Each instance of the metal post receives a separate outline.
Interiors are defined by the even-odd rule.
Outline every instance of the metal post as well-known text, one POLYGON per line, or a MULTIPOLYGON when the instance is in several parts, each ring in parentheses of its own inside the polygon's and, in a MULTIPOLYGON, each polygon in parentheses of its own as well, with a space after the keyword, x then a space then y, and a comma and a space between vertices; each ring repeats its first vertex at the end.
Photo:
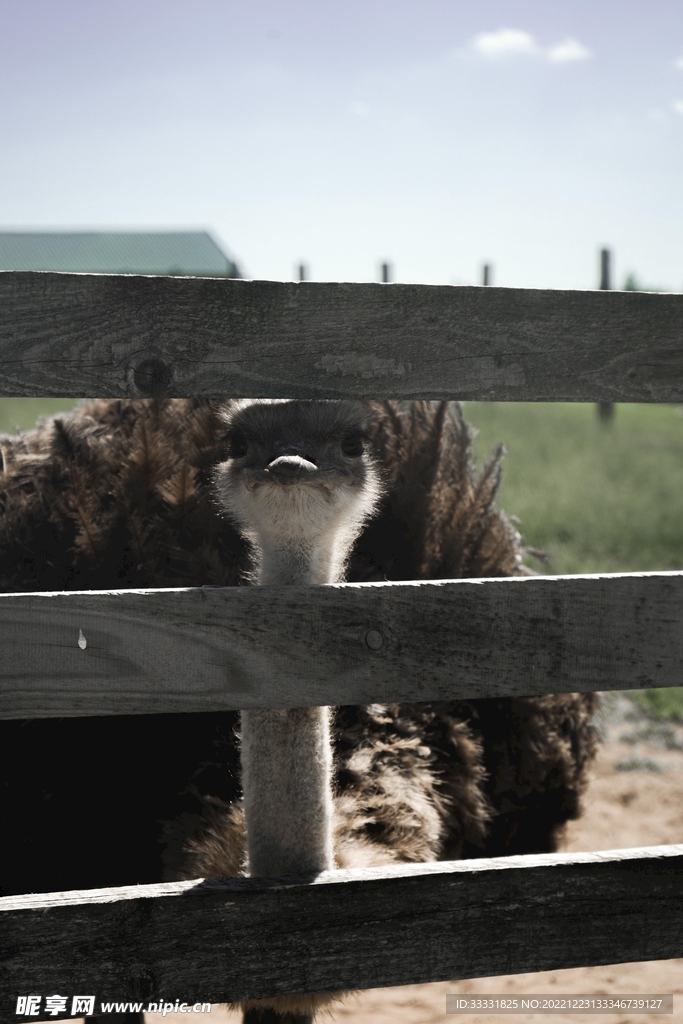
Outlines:
POLYGON ((390 283, 392 275, 392 269, 391 264, 387 262, 383 262, 381 265, 381 279, 382 283, 390 283))
POLYGON ((301 262, 298 267, 298 279, 301 283, 308 279, 308 272, 307 265, 301 262))
POLYGON ((488 286, 492 285, 492 265, 488 264, 483 264, 482 283, 483 286, 488 286))
POLYGON ((603 290, 610 290, 612 286, 611 283, 611 251, 608 249, 602 249, 600 254, 601 258, 600 289, 603 290))
MULTIPOLYGON (((600 290, 610 290, 612 286, 611 283, 611 250, 603 248, 600 253, 600 290)), ((598 416, 601 422, 605 424, 612 422, 614 414, 614 403, 610 401, 602 401, 597 404, 598 416)))

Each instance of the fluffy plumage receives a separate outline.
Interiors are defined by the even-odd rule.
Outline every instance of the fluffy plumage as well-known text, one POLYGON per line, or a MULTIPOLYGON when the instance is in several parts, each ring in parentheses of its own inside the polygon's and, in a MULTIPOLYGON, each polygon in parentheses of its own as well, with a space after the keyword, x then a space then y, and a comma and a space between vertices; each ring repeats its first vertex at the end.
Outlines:
MULTIPOLYGON (((226 446, 219 402, 87 401, 72 415, 46 420, 34 432, 0 439, 0 589, 12 591, 188 585, 242 585, 249 581, 249 548, 229 521, 219 516, 211 480, 226 446)), ((2 878, 3 892, 42 891, 239 872, 244 839, 235 713, 1 722, 2 818, 10 853, 2 878)), ((538 698, 339 708, 335 718, 337 859, 346 865, 554 850, 564 822, 577 814, 595 744, 590 722, 596 704, 593 695, 561 695, 538 698)), ((455 404, 414 402, 374 404, 371 432, 387 488, 377 514, 357 538, 348 567, 348 580, 391 580, 528 574, 518 534, 494 503, 500 475, 500 449, 479 477, 471 465, 469 430, 455 404)))

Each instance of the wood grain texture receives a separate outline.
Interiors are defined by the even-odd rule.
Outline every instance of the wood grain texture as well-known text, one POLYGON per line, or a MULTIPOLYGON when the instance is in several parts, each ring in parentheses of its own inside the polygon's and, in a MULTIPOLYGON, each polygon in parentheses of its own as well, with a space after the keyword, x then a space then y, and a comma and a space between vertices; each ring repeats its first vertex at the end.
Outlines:
POLYGON ((0 717, 12 718, 210 710, 530 695, 548 693, 680 685, 683 680, 683 572, 594 576, 549 577, 307 587, 225 588, 15 595, 0 595, 0 717))
POLYGON ((6 272, 0 274, 0 395, 77 397, 172 396, 434 398, 527 401, 627 401, 678 402, 683 400, 683 295, 600 291, 574 291, 410 285, 292 283, 211 279, 6 272))
POLYGON ((599 853, 540 855, 324 873, 311 884, 284 880, 228 879, 0 899, 0 1005, 4 1020, 13 1019, 17 995, 26 993, 97 994, 98 999, 153 999, 220 1002, 310 991, 341 990, 679 957, 683 956, 683 846, 666 846, 599 853))

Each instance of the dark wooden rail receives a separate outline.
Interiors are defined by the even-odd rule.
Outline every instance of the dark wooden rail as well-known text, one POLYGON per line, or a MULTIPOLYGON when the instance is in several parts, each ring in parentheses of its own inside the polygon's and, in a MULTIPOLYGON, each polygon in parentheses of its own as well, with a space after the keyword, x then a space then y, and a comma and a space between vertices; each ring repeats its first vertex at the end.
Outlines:
POLYGON ((0 395, 124 397, 227 395, 237 397, 292 397, 451 398, 520 401, 632 401, 675 402, 683 400, 683 295, 410 285, 288 283, 211 279, 0 272, 0 395))
POLYGON ((11 718, 229 709, 529 695, 553 692, 674 686, 683 682, 683 572, 594 576, 547 577, 388 584, 348 584, 326 587, 196 589, 14 595, 0 595, 2 674, 0 681, 0 717, 11 718))
POLYGON ((540 855, 324 873, 310 885, 285 880, 231 879, 4 898, 0 900, 0 1010, 3 1020, 14 1020, 16 993, 92 993, 100 999, 221 1002, 272 995, 406 984, 423 981, 466 978, 683 956, 683 846, 662 846, 604 853, 540 855))

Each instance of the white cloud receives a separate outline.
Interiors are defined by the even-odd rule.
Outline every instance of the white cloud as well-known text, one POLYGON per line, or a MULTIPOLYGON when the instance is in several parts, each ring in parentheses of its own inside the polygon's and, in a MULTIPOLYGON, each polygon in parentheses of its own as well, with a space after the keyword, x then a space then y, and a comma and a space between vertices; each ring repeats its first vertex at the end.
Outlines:
POLYGON ((683 100, 674 100, 671 105, 673 110, 677 113, 683 116, 683 100))
POLYGON ((552 62, 563 63, 567 62, 584 60, 589 58, 593 55, 590 50, 575 39, 568 38, 561 42, 553 45, 546 51, 547 58, 552 62))
MULTIPOLYGON (((471 47, 479 54, 489 59, 497 59, 513 55, 540 56, 553 63, 564 63, 585 60, 592 56, 592 52, 576 39, 569 37, 545 49, 540 47, 533 36, 529 32, 519 29, 503 28, 495 31, 478 33, 471 41, 471 47)), ((683 68, 683 56, 680 64, 683 68)))
POLYGON ((683 54, 677 58, 674 63, 674 66, 680 70, 683 70, 683 54))
POLYGON ((474 49, 483 56, 494 59, 514 54, 534 54, 538 52, 538 47, 533 36, 526 31, 517 29, 503 28, 493 32, 483 32, 474 37, 471 44, 474 49))

